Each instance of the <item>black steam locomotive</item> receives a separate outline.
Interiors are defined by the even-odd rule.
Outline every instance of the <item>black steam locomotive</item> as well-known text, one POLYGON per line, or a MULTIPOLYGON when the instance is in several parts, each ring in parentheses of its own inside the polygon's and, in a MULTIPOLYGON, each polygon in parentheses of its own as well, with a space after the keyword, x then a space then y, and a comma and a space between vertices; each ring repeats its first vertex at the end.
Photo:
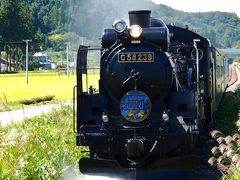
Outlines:
POLYGON ((123 167, 137 168, 147 165, 153 161, 192 154, 198 146, 199 140, 203 137, 211 122, 212 113, 216 110, 227 83, 228 73, 227 59, 223 56, 221 52, 213 47, 209 40, 190 30, 172 25, 167 25, 159 19, 149 17, 152 11, 144 10, 138 11, 129 11, 130 27, 122 20, 115 21, 112 29, 105 29, 101 40, 102 46, 99 50, 101 51, 100 68, 99 91, 94 91, 93 86, 83 87, 84 79, 88 74, 87 55, 88 51, 97 49, 81 45, 78 52, 77 67, 77 124, 74 124, 77 134, 76 138, 78 146, 89 146, 90 159, 112 160, 116 161, 123 167))

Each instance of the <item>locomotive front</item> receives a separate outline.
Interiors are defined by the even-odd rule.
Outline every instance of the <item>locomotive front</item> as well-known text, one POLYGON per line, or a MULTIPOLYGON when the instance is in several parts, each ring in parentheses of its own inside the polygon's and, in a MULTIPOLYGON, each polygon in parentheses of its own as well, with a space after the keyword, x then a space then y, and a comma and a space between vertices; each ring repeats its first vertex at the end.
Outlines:
POLYGON ((78 85, 77 102, 77 145, 84 146, 89 146, 90 154, 90 159, 98 159, 116 160, 123 167, 140 167, 155 160, 175 156, 186 153, 189 146, 193 146, 193 141, 195 137, 194 106, 194 96, 195 92, 191 90, 192 86, 192 68, 189 72, 183 65, 179 65, 178 61, 186 60, 188 54, 179 56, 180 51, 171 55, 169 50, 170 40, 170 35, 168 27, 160 20, 150 18, 151 11, 143 10, 129 12, 129 28, 123 20, 115 21, 112 29, 105 29, 103 33, 102 40, 100 68, 99 93, 93 93, 83 92, 82 79, 82 75, 85 71, 84 50, 85 47, 80 47, 78 58, 78 70, 77 79, 78 85), (183 91, 178 91, 178 86, 180 83, 187 88, 183 91), (186 122, 179 117, 187 116, 186 122), (182 70, 181 74, 177 77, 179 70, 182 70))
POLYGON ((102 38, 102 49, 101 64, 100 91, 106 98, 107 103, 106 107, 103 111, 103 118, 105 122, 104 126, 101 130, 106 132, 108 136, 114 139, 109 145, 111 151, 106 151, 107 148, 99 148, 100 153, 98 153, 101 159, 101 154, 112 154, 117 161, 123 166, 141 166, 143 162, 139 163, 141 158, 147 160, 151 153, 159 156, 159 143, 159 133, 164 123, 163 116, 168 116, 165 112, 165 100, 171 88, 173 80, 173 72, 171 63, 165 52, 167 51, 169 44, 169 32, 167 27, 164 23, 160 22, 158 27, 151 27, 150 16, 151 11, 145 11, 130 11, 129 15, 130 24, 129 28, 123 20, 118 20, 114 22, 112 29, 105 29, 102 38))
POLYGON ((154 111, 163 112, 160 102, 164 99, 171 87, 172 83, 172 68, 169 60, 165 53, 169 43, 169 34, 168 29, 165 24, 162 23, 162 27, 150 27, 150 11, 130 11, 129 14, 130 24, 130 28, 128 28, 125 22, 121 20, 115 21, 113 25, 113 29, 105 29, 102 39, 103 48, 109 49, 103 52, 101 70, 103 89, 111 99, 114 102, 120 106, 119 108, 124 120, 131 122, 137 122, 133 126, 139 125, 137 123, 146 120, 153 110, 154 111))

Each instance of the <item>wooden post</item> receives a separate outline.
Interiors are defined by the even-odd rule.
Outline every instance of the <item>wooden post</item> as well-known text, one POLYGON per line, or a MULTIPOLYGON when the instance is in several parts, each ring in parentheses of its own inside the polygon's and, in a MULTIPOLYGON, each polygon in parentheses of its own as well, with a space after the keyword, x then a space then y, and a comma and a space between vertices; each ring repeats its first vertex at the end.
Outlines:
POLYGON ((28 85, 28 46, 29 42, 33 41, 31 40, 26 39, 28 40, 24 40, 22 41, 26 42, 26 82, 28 85))
POLYGON ((1 61, 2 63, 1 56, 1 47, 0 50, 0 74, 2 70, 1 67, 1 61))

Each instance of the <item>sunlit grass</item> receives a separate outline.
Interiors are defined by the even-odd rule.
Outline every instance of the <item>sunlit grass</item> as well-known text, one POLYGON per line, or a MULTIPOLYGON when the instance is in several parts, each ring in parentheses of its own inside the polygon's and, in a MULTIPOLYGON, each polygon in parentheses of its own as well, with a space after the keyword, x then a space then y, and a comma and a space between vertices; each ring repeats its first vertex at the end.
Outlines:
POLYGON ((16 74, 10 75, 5 75, 7 76, 1 75, 0 78, 0 93, 2 97, 4 93, 8 101, 16 101, 20 100, 27 99, 38 96, 53 95, 58 99, 67 99, 71 97, 72 91, 73 86, 76 84, 75 76, 70 76, 69 78, 65 76, 60 76, 52 74, 43 74, 45 73, 35 75, 29 74, 29 82, 27 85, 25 77, 21 72, 18 76, 16 74))
MULTIPOLYGON (((29 82, 27 85, 26 80, 25 73, 9 74, 0 74, 0 100, 6 97, 9 102, 15 102, 20 100, 29 99, 35 97, 40 97, 48 95, 54 95, 56 99, 68 99, 72 98, 73 87, 76 85, 76 77, 70 73, 70 78, 63 74, 60 75, 56 72, 29 72, 29 82)), ((92 85, 98 88, 98 82, 99 74, 90 74, 88 77, 89 85, 92 85)), ((84 87, 85 91, 86 89, 85 85, 84 87)), ((82 78, 85 79, 85 77, 82 78)))

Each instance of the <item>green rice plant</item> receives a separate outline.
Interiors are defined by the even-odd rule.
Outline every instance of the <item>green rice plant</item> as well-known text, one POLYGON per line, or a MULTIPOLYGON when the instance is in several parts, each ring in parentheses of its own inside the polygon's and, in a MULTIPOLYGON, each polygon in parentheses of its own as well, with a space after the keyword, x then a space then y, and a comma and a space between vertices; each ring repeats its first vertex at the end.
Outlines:
POLYGON ((75 135, 72 131, 72 108, 69 106, 62 106, 60 110, 56 109, 49 113, 30 119, 28 119, 23 122, 17 124, 13 124, 7 127, 0 127, 0 179, 59 179, 67 168, 70 167, 78 168, 78 160, 83 156, 89 155, 85 153, 81 153, 81 150, 88 150, 85 148, 80 148, 75 145, 75 135))

